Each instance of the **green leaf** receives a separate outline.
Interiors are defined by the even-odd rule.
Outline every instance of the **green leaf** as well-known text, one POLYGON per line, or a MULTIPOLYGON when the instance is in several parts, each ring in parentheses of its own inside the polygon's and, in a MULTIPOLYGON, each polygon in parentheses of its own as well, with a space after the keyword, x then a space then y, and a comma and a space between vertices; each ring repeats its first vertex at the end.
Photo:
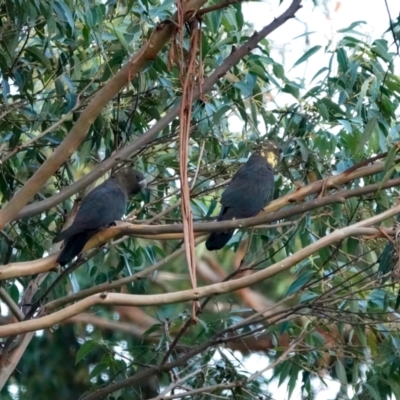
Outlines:
POLYGON ((343 112, 340 106, 338 105, 330 99, 326 97, 320 100, 324 103, 324 104, 335 116, 339 115, 343 115, 343 112))
POLYGON ((242 29, 244 22, 244 18, 242 10, 242 5, 239 3, 235 3, 234 5, 233 3, 233 7, 236 11, 236 13, 237 29, 240 31, 242 29))
POLYGON ((352 372, 352 384, 354 385, 358 384, 359 380, 359 373, 360 363, 356 360, 353 361, 352 372))
POLYGON ((109 363, 102 363, 100 362, 93 368, 89 375, 90 380, 91 379, 100 374, 104 371, 109 368, 109 363))
POLYGON ((363 387, 365 387, 370 395, 372 399, 377 400, 381 400, 381 397, 379 393, 373 386, 366 382, 366 383, 363 384, 363 387))
POLYGON ((50 63, 48 58, 44 56, 43 51, 43 50, 35 46, 28 46, 25 50, 27 53, 31 55, 33 59, 40 63, 43 67, 47 68, 50 67, 50 63))
POLYGON ((60 0, 55 0, 54 3, 54 10, 62 22, 67 22, 73 31, 75 25, 72 13, 65 2, 60 0))
POLYGON ((17 304, 19 303, 19 292, 18 287, 14 284, 10 287, 9 293, 13 301, 17 304))
POLYGON ((286 79, 283 66, 281 64, 275 63, 273 65, 273 72, 276 77, 282 80, 284 80, 286 79))
POLYGON ((79 348, 76 354, 75 365, 76 365, 82 360, 92 351, 101 347, 96 341, 92 340, 88 340, 79 348))
POLYGON ((293 365, 291 361, 284 361, 282 364, 282 366, 279 377, 278 387, 282 385, 288 377, 292 375, 291 373, 292 369, 292 365, 293 365))
POLYGON ((299 303, 304 303, 316 298, 316 297, 320 296, 316 293, 312 293, 314 292, 307 291, 307 292, 302 293, 299 303))
POLYGON ((222 10, 215 10, 217 11, 211 13, 207 13, 206 16, 205 20, 207 25, 210 29, 213 34, 217 33, 221 26, 222 17, 223 15, 221 11, 222 10))
POLYGON ((304 62, 309 58, 320 50, 322 46, 316 45, 318 46, 315 46, 310 49, 294 63, 293 67, 297 66, 304 62))
POLYGON ((298 376, 299 370, 299 365, 298 367, 295 363, 292 367, 292 369, 288 384, 288 395, 289 399, 290 399, 293 393, 293 392, 297 385, 298 376))
POLYGON ((352 133, 353 131, 351 124, 348 120, 338 119, 338 122, 343 125, 343 126, 348 133, 352 133))
POLYGON ((369 86, 374 79, 376 79, 375 76, 371 76, 363 82, 360 93, 359 92, 359 97, 356 105, 356 109, 360 110, 362 105, 364 101, 364 99, 367 94, 367 93, 369 86))
POLYGON ((316 105, 320 113, 324 120, 329 121, 329 112, 326 106, 321 101, 317 101, 316 105))
POLYGON ((349 61, 345 50, 344 48, 339 48, 337 51, 337 57, 338 63, 343 72, 346 72, 348 69, 348 65, 349 61))
POLYGON ((311 80, 312 83, 319 75, 320 75, 324 72, 329 71, 329 68, 325 67, 322 68, 315 74, 311 80))
POLYGON ((162 326, 162 325, 157 323, 157 324, 152 325, 152 326, 143 333, 143 336, 146 337, 150 335, 150 334, 154 332, 159 331, 162 326))
POLYGON ((297 99, 299 98, 299 88, 296 86, 290 83, 287 83, 282 90, 284 92, 291 94, 297 99))
POLYGON ((108 28, 109 30, 113 32, 118 39, 125 51, 129 52, 129 46, 124 36, 124 32, 119 28, 115 26, 111 23, 104 23, 104 26, 108 28))
POLYGON ((306 271, 300 275, 300 277, 291 284, 286 294, 288 296, 291 294, 296 292, 305 286, 309 281, 311 277, 315 276, 315 272, 313 271, 306 271))
POLYGON ((366 21, 364 21, 360 20, 362 21, 357 21, 350 24, 348 27, 338 30, 339 33, 343 33, 351 31, 353 31, 354 28, 363 24, 366 24, 366 21))
POLYGON ((347 385, 347 378, 345 368, 342 362, 338 359, 335 363, 335 371, 337 376, 339 380, 342 385, 347 385))
POLYGON ((370 139, 377 127, 377 122, 376 118, 371 118, 368 122, 361 137, 361 139, 357 147, 357 151, 364 152, 364 147, 365 145, 370 139))

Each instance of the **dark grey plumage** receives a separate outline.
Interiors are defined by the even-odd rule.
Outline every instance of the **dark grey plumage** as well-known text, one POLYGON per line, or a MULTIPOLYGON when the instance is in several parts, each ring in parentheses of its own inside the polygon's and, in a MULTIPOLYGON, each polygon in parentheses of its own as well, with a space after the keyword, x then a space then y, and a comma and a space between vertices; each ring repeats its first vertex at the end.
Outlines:
MULTIPOLYGON (((222 209, 217 220, 222 221, 244 218, 248 218, 256 215, 272 200, 274 191, 274 169, 279 161, 280 155, 280 150, 274 142, 266 141, 262 146, 260 150, 251 155, 247 162, 237 171, 232 180, 221 196, 222 209)), ((226 245, 234 233, 234 229, 223 231, 216 231, 211 233, 206 242, 206 246, 208 250, 217 250, 226 245)))
POLYGON ((146 186, 146 181, 142 173, 133 169, 127 168, 123 168, 115 173, 114 175, 91 191, 88 195, 84 197, 81 205, 71 226, 57 235, 53 241, 58 242, 65 239, 65 244, 56 261, 61 265, 65 265, 80 253, 89 239, 102 228, 109 226, 115 221, 120 219, 124 214, 126 209, 128 197, 138 193, 146 186))
MULTIPOLYGON (((399 233, 400 223, 400 215, 398 215, 395 224, 395 228, 397 232, 393 240, 388 242, 385 247, 379 258, 378 277, 382 277, 381 282, 382 285, 386 284, 387 280, 389 279, 392 281, 393 287, 400 282, 400 261, 399 257, 400 253, 400 237, 399 233)), ((400 290, 399 288, 395 304, 395 310, 399 309, 400 303, 400 290)))

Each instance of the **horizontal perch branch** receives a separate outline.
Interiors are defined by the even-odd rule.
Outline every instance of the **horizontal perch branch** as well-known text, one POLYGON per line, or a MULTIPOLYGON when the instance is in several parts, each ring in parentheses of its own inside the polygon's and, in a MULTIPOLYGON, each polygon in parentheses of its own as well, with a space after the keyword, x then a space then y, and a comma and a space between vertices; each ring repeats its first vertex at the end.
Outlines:
MULTIPOLYGON (((349 198, 374 193, 381 189, 385 189, 400 185, 400 177, 388 181, 382 185, 374 184, 345 191, 339 191, 331 195, 316 199, 273 213, 267 213, 273 210, 283 207, 309 195, 317 193, 323 186, 324 180, 318 181, 294 191, 270 203, 262 214, 251 218, 228 221, 202 223, 194 224, 194 231, 198 237, 214 230, 221 230, 233 228, 245 228, 285 219, 317 208, 344 201, 349 198)), ((109 240, 126 235, 130 235, 153 240, 183 239, 183 228, 181 224, 167 225, 138 225, 127 223, 122 223, 117 226, 102 230, 86 244, 85 250, 102 245, 109 240)), ((51 270, 56 264, 57 253, 44 258, 32 261, 6 264, 0 267, 0 281, 16 277, 30 275, 51 270)), ((346 179, 358 178, 382 171, 385 163, 380 163, 362 168, 349 174, 344 173, 327 179, 336 178, 335 182, 347 183, 346 179)))
MULTIPOLYGON (((0 338, 38 330, 50 327, 76 315, 96 305, 148 306, 153 306, 195 300, 219 294, 232 292, 260 282, 290 268, 322 248, 351 236, 373 235, 381 231, 376 228, 367 228, 367 227, 400 213, 400 204, 391 209, 368 219, 335 231, 279 262, 274 264, 267 268, 244 277, 203 287, 178 292, 154 295, 133 295, 107 292, 91 296, 52 314, 37 319, 15 323, 0 327, 0 338)), ((391 230, 387 230, 389 234, 394 232, 391 230)))

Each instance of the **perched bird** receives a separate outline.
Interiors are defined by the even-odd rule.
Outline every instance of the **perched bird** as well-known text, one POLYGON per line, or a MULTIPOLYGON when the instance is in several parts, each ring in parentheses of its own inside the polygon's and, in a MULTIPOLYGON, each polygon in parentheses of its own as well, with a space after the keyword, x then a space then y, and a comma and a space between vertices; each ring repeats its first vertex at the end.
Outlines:
POLYGON ((118 171, 107 180, 98 186, 83 198, 82 204, 71 226, 61 232, 54 238, 53 242, 58 242, 65 239, 65 244, 56 261, 61 265, 65 265, 81 252, 88 240, 102 228, 109 226, 116 220, 120 219, 124 214, 126 209, 128 197, 135 194, 139 193, 142 188, 146 187, 146 181, 142 173, 130 168, 123 168, 118 171))
MULTIPOLYGON (((398 215, 395 224, 394 229, 396 230, 396 234, 393 239, 389 240, 379 258, 378 277, 382 278, 381 279, 381 285, 384 286, 389 278, 392 282, 394 288, 395 283, 400 283, 400 258, 399 260, 400 252, 400 215, 398 215)), ((400 307, 400 290, 399 288, 396 300, 395 307, 396 310, 400 307)))
MULTIPOLYGON (((260 149, 251 155, 247 162, 239 169, 233 177, 230 183, 223 193, 221 199, 222 208, 219 216, 217 220, 222 221, 251 217, 256 215, 272 200, 274 191, 274 169, 278 163, 280 158, 280 150, 277 145, 270 141, 267 141, 262 144, 260 149)), ((211 233, 206 242, 206 248, 211 251, 220 249, 227 244, 233 235, 235 229, 231 229, 224 231, 216 231, 211 233)))

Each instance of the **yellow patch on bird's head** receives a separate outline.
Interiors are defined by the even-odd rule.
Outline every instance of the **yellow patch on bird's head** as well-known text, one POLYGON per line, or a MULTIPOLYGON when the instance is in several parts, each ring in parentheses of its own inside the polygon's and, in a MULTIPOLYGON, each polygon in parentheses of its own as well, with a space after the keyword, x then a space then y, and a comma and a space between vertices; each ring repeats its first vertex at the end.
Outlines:
POLYGON ((266 161, 274 168, 276 167, 280 160, 281 154, 281 150, 274 142, 270 141, 266 141, 261 144, 261 146, 259 152, 260 155, 265 158, 266 161))

